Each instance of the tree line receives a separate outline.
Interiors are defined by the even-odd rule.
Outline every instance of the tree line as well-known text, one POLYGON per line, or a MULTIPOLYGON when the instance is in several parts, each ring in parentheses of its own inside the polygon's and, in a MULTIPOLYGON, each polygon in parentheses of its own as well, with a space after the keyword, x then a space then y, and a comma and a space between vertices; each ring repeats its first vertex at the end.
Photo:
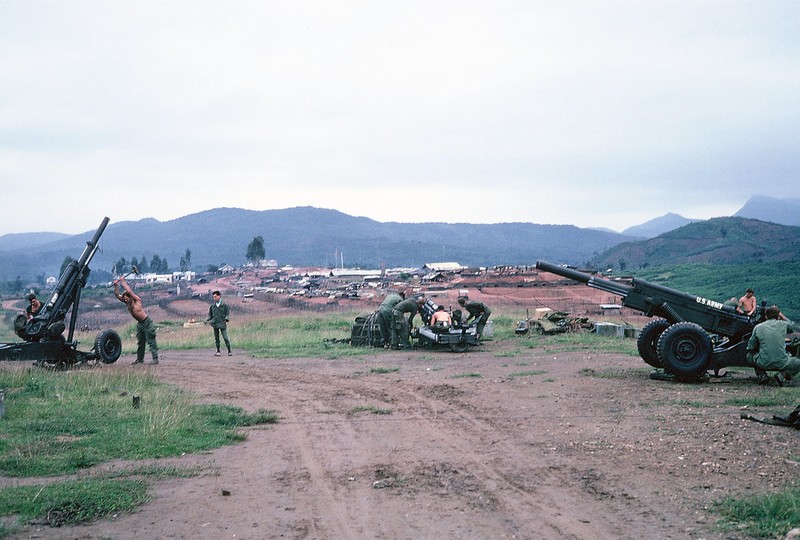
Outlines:
MULTIPOLYGON (((149 273, 164 274, 173 272, 166 258, 162 258, 159 254, 153 254, 148 262, 148 260, 145 254, 138 258, 134 256, 128 260, 123 256, 115 262, 112 273, 115 275, 121 275, 132 271, 135 267, 139 273, 149 273)), ((181 272, 189 271, 191 263, 191 249, 186 249, 185 253, 181 256, 179 266, 181 272)), ((61 269, 62 273, 68 262, 67 260, 61 269)))

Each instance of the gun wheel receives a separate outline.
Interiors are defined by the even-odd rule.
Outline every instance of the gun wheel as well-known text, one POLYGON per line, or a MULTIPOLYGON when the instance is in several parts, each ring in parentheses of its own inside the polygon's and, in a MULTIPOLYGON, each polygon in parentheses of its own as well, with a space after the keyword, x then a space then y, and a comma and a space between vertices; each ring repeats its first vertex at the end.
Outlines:
POLYGON ((462 353, 466 352, 469 346, 466 341, 462 341, 455 343, 449 343, 449 347, 452 352, 462 353))
POLYGON ((656 368, 662 368, 663 365, 658 356, 657 349, 657 344, 659 339, 663 333, 671 324, 665 319, 655 319, 644 326, 639 334, 637 341, 637 349, 642 359, 648 364, 656 368))
POLYGON ((710 337, 707 332, 698 325, 690 322, 680 322, 672 325, 664 331, 658 341, 657 348, 658 357, 662 363, 665 371, 678 377, 687 378, 694 378, 702 376, 707 370, 712 358, 713 348, 710 337))
POLYGON ((107 364, 113 363, 121 356, 122 344, 120 336, 113 330, 109 329, 102 332, 96 337, 94 349, 100 360, 107 364))

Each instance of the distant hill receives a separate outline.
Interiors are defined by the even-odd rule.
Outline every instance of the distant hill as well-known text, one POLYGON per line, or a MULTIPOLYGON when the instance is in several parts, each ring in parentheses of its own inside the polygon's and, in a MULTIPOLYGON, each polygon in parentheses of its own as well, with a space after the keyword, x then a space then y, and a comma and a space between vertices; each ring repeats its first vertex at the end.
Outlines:
POLYGON ((785 225, 796 226, 800 226, 800 198, 779 199, 763 196, 755 196, 750 198, 740 210, 736 212, 735 216, 739 217, 757 219, 785 225))
POLYGON ((642 224, 630 227, 624 230, 622 234, 637 237, 652 238, 664 233, 677 229, 686 225, 700 220, 686 218, 680 215, 673 213, 668 213, 663 216, 648 221, 642 224))
POLYGON ((648 240, 622 243, 609 249, 591 261, 592 266, 634 269, 666 264, 699 263, 721 264, 726 263, 761 263, 800 260, 800 227, 786 226, 757 220, 734 217, 724 217, 693 223, 648 240))
POLYGON ((52 242, 69 237, 70 235, 62 233, 50 232, 36 232, 32 233, 13 233, 0 236, 0 251, 9 251, 19 249, 27 249, 52 242))
MULTIPOLYGON (((353 217, 335 210, 305 207, 278 210, 255 211, 232 208, 218 208, 163 222, 150 218, 134 222, 111 222, 101 239, 99 249, 91 265, 92 269, 111 270, 113 263, 123 257, 151 258, 156 253, 175 269, 187 249, 191 251, 191 267, 204 271, 209 265, 244 264, 248 244, 257 236, 263 236, 267 258, 277 260, 280 265, 333 267, 344 261, 344 266, 369 268, 392 267, 420 267, 430 261, 456 261, 467 266, 483 266, 500 264, 532 264, 540 257, 580 265, 601 251, 633 238, 618 233, 579 228, 571 225, 543 225, 528 223, 475 224, 461 223, 413 223, 379 222, 363 217, 353 217)), ((19 276, 31 278, 41 274, 56 275, 66 255, 77 259, 94 230, 86 233, 0 253, 0 280, 9 280, 19 276)))

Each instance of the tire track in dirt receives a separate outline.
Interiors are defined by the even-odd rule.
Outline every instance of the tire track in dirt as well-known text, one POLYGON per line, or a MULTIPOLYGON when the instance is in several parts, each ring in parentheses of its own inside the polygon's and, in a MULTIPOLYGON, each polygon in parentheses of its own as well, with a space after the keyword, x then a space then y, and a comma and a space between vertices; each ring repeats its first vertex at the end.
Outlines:
POLYGON ((416 403, 418 407, 414 419, 420 423, 419 427, 426 430, 429 438, 447 446, 463 460, 463 468, 467 470, 477 470, 482 481, 491 483, 490 492, 508 508, 515 521, 512 525, 517 534, 525 534, 534 527, 543 538, 554 537, 563 538, 620 537, 620 530, 604 516, 582 514, 580 519, 574 519, 574 509, 589 507, 575 494, 565 495, 563 478, 552 472, 552 466, 530 452, 522 452, 517 445, 507 443, 500 440, 514 434, 498 433, 497 425, 475 415, 473 408, 453 400, 432 399, 420 393, 418 388, 393 388, 399 400, 405 403, 416 403), (516 463, 525 462, 528 469, 535 471, 536 485, 527 486, 502 466, 503 462, 516 463), (492 458, 487 461, 487 455, 478 449, 492 447, 492 458), (424 414, 425 410, 435 412, 435 415, 424 414), (551 488, 557 484, 557 491, 551 488))
MULTIPOLYGON (((242 429, 249 435, 244 443, 215 450, 204 456, 186 456, 187 462, 202 459, 220 470, 220 475, 155 483, 156 499, 136 514, 121 517, 118 523, 63 530, 64 534, 88 532, 123 539, 159 532, 162 537, 183 538, 212 533, 240 538, 282 537, 303 539, 374 538, 396 539, 457 538, 686 538, 679 512, 660 511, 652 500, 644 506, 625 497, 638 484, 625 481, 625 471, 586 455, 583 441, 593 442, 598 435, 583 425, 564 434, 559 422, 545 426, 538 423, 544 414, 563 419, 554 399, 577 407, 575 383, 537 385, 506 379, 510 368, 487 352, 466 356, 426 357, 422 355, 392 355, 335 359, 302 359, 204 358, 191 351, 167 351, 164 362, 156 368, 159 378, 196 393, 202 402, 224 403, 250 410, 267 409, 279 411, 278 424, 242 429), (398 373, 371 371, 369 365, 400 365, 398 373), (481 379, 457 378, 464 371, 484 373, 481 379), (219 490, 232 487, 233 496, 219 498, 219 490), (391 414, 370 414, 370 407, 385 409, 391 414), (372 486, 377 481, 386 485, 381 489, 372 486)), ((554 362, 547 366, 549 378, 570 376, 581 366, 554 362)), ((615 388, 597 380, 583 397, 592 402, 600 392, 615 388)))
MULTIPOLYGON (((574 493, 566 495, 562 476, 552 471, 552 467, 530 452, 523 452, 515 445, 497 441, 497 426, 475 416, 475 411, 463 404, 455 404, 453 399, 433 399, 421 393, 425 388, 379 383, 377 387, 361 378, 335 376, 324 378, 304 372, 304 386, 319 388, 322 381, 328 390, 314 397, 317 403, 339 399, 345 394, 354 402, 364 399, 378 399, 390 403, 401 403, 409 416, 392 422, 413 423, 417 431, 422 431, 429 444, 446 449, 450 462, 456 462, 457 469, 479 477, 484 490, 508 509, 512 518, 503 524, 514 534, 522 534, 534 526, 544 537, 583 538, 593 535, 621 537, 619 528, 604 515, 593 515, 584 510, 579 518, 574 517, 574 508, 587 508, 585 497, 574 493), (535 473, 536 485, 528 485, 498 465, 505 461, 513 463, 526 462, 535 473), (493 463, 488 462, 485 455, 476 450, 486 446, 492 440, 493 463)), ((341 515, 347 511, 336 499, 334 481, 320 465, 321 456, 305 442, 308 432, 295 423, 290 430, 297 446, 301 466, 310 471, 315 491, 324 495, 327 507, 321 515, 334 516, 341 515)), ((297 401, 297 372, 285 373, 296 383, 286 387, 278 385, 271 389, 281 394, 281 402, 297 401)), ((356 436, 351 421, 336 423, 342 440, 350 440, 356 436)), ((346 535, 346 523, 339 519, 337 536, 346 535)), ((285 375, 272 370, 270 376, 273 384, 285 375)), ((300 418, 286 419, 300 423, 300 418)))
MULTIPOLYGON (((392 421, 416 423, 416 430, 424 430, 427 443, 448 449, 448 454, 459 456, 459 470, 478 471, 483 483, 493 484, 488 491, 508 507, 515 523, 506 523, 518 533, 527 530, 530 520, 545 537, 542 521, 545 517, 553 537, 569 537, 582 538, 594 535, 625 538, 633 522, 639 522, 643 530, 647 530, 653 520, 654 511, 632 503, 623 488, 610 489, 608 477, 599 478, 596 471, 590 468, 580 469, 552 463, 552 456, 540 455, 528 444, 520 443, 526 439, 518 429, 499 428, 497 419, 507 417, 508 411, 498 411, 493 414, 460 400, 458 396, 429 397, 431 393, 439 393, 436 388, 446 388, 450 385, 366 384, 364 378, 336 377, 326 381, 340 393, 346 389, 355 402, 360 398, 379 399, 389 404, 404 404, 409 417, 399 420, 395 414, 392 421), (505 463, 526 463, 526 470, 522 471, 507 467, 505 463), (494 457, 489 462, 481 449, 491 446, 494 457), (599 482, 606 486, 601 490, 596 489, 599 482), (598 500, 604 505, 595 511, 598 500), (615 491, 622 495, 616 498, 615 491)), ((318 381, 308 381, 315 387, 318 381)))

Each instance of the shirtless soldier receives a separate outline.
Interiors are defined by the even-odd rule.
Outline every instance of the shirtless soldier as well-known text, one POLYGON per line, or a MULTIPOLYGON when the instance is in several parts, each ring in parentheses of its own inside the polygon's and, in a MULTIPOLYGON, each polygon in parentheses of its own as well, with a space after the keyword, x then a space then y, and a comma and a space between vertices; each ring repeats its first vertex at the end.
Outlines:
POLYGON ((143 306, 141 299, 133 291, 127 283, 124 277, 121 277, 114 281, 114 294, 121 302, 125 303, 130 313, 137 322, 137 338, 138 342, 137 357, 133 364, 139 364, 143 363, 145 352, 145 343, 149 346, 153 359, 152 364, 158 364, 158 349, 156 341, 156 329, 155 325, 145 312, 143 306), (119 288, 120 284, 124 290, 120 295, 119 288))
POLYGON ((757 301, 752 288, 748 288, 746 291, 746 294, 739 299, 739 305, 737 311, 748 316, 752 316, 755 314, 757 301))

